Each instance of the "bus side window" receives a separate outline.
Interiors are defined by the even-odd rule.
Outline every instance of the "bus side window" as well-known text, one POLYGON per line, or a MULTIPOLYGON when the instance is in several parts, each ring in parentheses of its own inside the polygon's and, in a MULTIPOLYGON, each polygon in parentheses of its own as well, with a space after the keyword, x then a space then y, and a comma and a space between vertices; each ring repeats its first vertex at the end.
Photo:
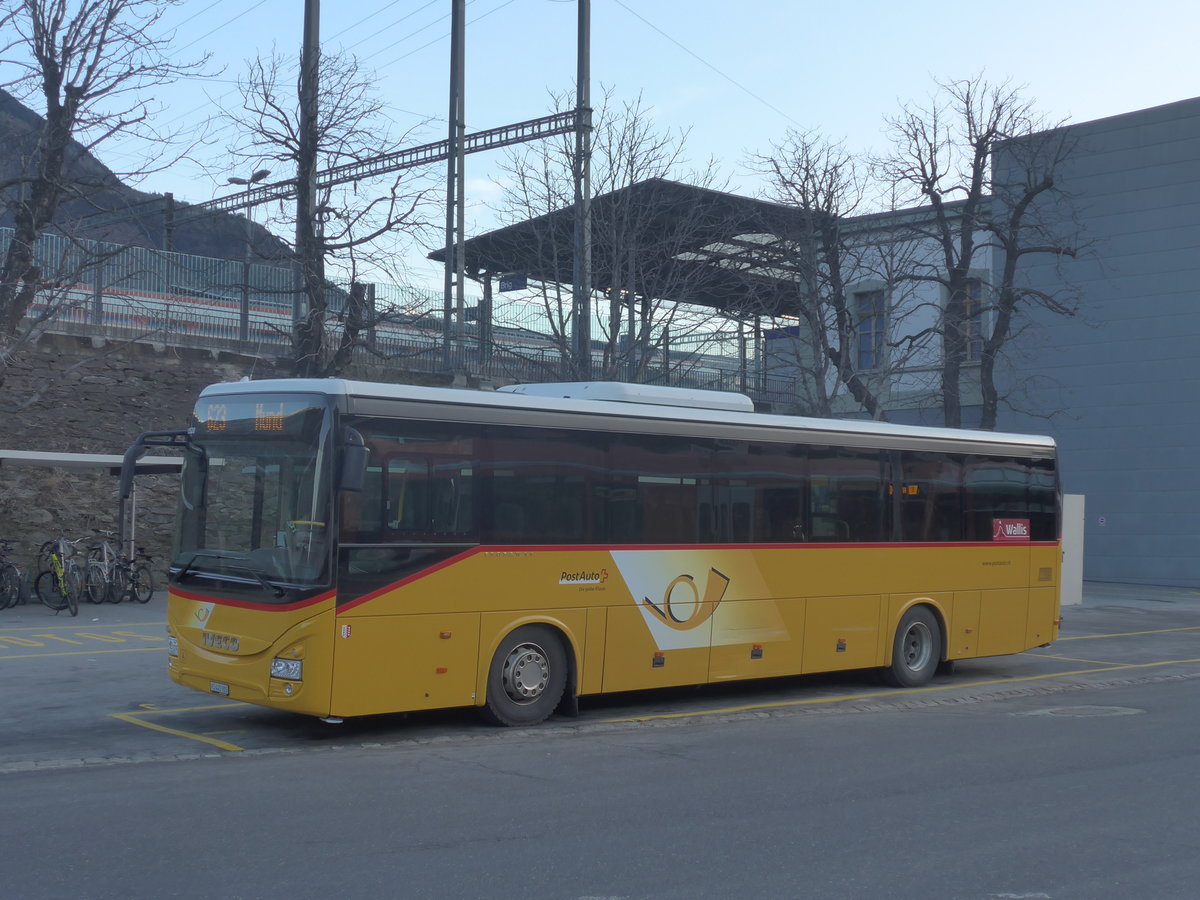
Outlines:
POLYGON ((418 535, 437 538, 468 535, 474 531, 471 466, 457 461, 432 457, 427 460, 393 458, 388 461, 388 528, 393 531, 409 532, 418 535))
POLYGON ((811 448, 812 470, 823 472, 820 476, 813 475, 810 486, 811 498, 812 539, 816 541, 847 542, 877 542, 887 540, 890 534, 890 505, 885 500, 882 458, 878 451, 840 448, 811 448))
POLYGON ((727 480, 724 489, 731 503, 730 527, 732 539, 736 542, 791 543, 809 541, 810 537, 808 490, 808 447, 801 445, 752 442, 744 445, 728 444, 719 456, 721 475, 727 480))
POLYGON ((969 460, 964 469, 964 517, 967 541, 992 541, 994 534, 994 524, 997 519, 1010 518, 1029 518, 1028 491, 1029 464, 1019 459, 996 457, 980 457, 969 460))
POLYGON ((905 451, 902 455, 900 474, 894 485, 899 496, 900 520, 900 533, 896 539, 913 542, 936 542, 957 541, 962 539, 962 458, 939 453, 905 451))
POLYGON ((480 507, 482 538, 486 542, 543 544, 584 543, 596 540, 593 529, 603 524, 604 514, 597 490, 600 483, 596 474, 603 471, 604 452, 601 439, 589 434, 529 428, 496 428, 485 431, 480 482, 480 507))
POLYGON ((426 508, 428 467, 423 461, 393 457, 387 461, 387 491, 388 529, 394 531, 425 531, 428 521, 428 513, 426 508))
POLYGON ((756 530, 756 540, 774 543, 784 543, 809 540, 804 520, 804 508, 803 491, 801 487, 766 487, 759 492, 759 502, 760 518, 756 530))
POLYGON ((631 479, 636 495, 637 542, 671 544, 716 541, 720 528, 712 472, 715 444, 676 436, 652 435, 615 435, 610 442, 608 464, 609 469, 631 479))
POLYGON ((373 543, 381 540, 385 519, 385 500, 383 496, 383 469, 379 466, 368 466, 361 491, 344 491, 340 493, 340 541, 351 543, 373 543))
POLYGON ((1058 539, 1060 530, 1058 522, 1059 506, 1055 465, 1053 460, 1033 460, 1030 465, 1029 504, 1029 514, 1031 521, 1031 541, 1050 541, 1058 539))

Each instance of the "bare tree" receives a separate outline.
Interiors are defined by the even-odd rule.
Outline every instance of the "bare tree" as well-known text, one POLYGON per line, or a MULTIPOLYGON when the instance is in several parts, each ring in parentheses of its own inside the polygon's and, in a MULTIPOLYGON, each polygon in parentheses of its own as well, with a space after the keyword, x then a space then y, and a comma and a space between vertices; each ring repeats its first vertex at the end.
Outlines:
MULTIPOLYGON (((705 234, 712 233, 712 217, 725 213, 690 201, 669 178, 682 178, 693 186, 716 191, 721 186, 712 160, 691 171, 686 161, 686 132, 661 132, 640 98, 618 104, 607 89, 594 115, 592 150, 592 254, 597 283, 606 284, 607 314, 601 318, 600 379, 647 380, 672 364, 666 359, 670 342, 699 341, 712 332, 713 315, 685 302, 690 297, 701 299, 714 273, 697 260, 687 263, 705 234)), ((562 212, 572 207, 575 145, 571 135, 512 151, 504 164, 505 192, 497 207, 501 218, 510 222, 529 222, 536 246, 524 248, 548 273, 571 271, 571 222, 562 212)), ((527 299, 539 306, 566 374, 580 369, 571 338, 573 305, 570 289, 561 277, 541 282, 527 299)), ((567 109, 574 100, 565 95, 554 98, 557 109, 567 109)), ((686 364, 677 353, 675 367, 686 364)))
MULTIPOLYGON (((7 365, 53 311, 72 298, 69 292, 48 295, 36 322, 25 319, 45 285, 63 285, 85 265, 74 255, 64 269, 49 271, 37 255, 37 241, 48 229, 69 233, 69 223, 60 220, 60 210, 70 201, 84 201, 113 178, 106 168, 99 174, 83 162, 106 142, 119 138, 142 138, 150 150, 135 172, 122 173, 127 177, 145 173, 163 160, 154 154, 171 144, 168 136, 158 131, 152 123, 149 90, 198 69, 205 62, 178 63, 169 56, 171 35, 160 28, 161 17, 177 0, 0 0, 0 25, 8 37, 2 49, 2 62, 17 74, 2 86, 17 99, 41 110, 42 118, 29 147, 20 153, 20 170, 0 183, 0 194, 11 211, 15 231, 0 264, 0 384, 7 365)), ((79 251, 86 254, 88 244, 76 242, 79 251)))
POLYGON ((776 307, 791 311, 799 321, 788 328, 789 340, 777 342, 788 348, 784 365, 801 373, 799 389, 806 400, 804 412, 828 417, 843 407, 838 401, 839 392, 849 393, 857 407, 875 419, 887 420, 886 395, 896 375, 908 369, 923 348, 924 335, 909 332, 905 324, 913 309, 912 297, 904 278, 913 246, 872 217, 860 215, 871 187, 864 164, 843 146, 809 132, 790 131, 768 154, 751 157, 751 166, 767 178, 767 197, 797 211, 788 230, 769 251, 776 260, 778 290, 791 296, 776 307), (868 304, 865 313, 857 307, 860 302, 868 304))
POLYGON ((1043 122, 1020 90, 1007 83, 991 84, 980 77, 942 83, 928 107, 909 106, 888 121, 895 150, 880 164, 880 174, 901 198, 928 204, 928 216, 907 226, 912 238, 932 248, 927 257, 915 265, 906 279, 938 286, 944 295, 942 314, 935 328, 941 343, 940 392, 946 425, 963 425, 964 366, 978 360, 983 428, 994 428, 1000 399, 995 381, 995 361, 1013 334, 1014 318, 1021 304, 1037 304, 1064 316, 1076 312, 1068 289, 1055 296, 1023 288, 1019 282, 1021 261, 1032 255, 1073 256, 1082 249, 1068 199, 1059 186, 1059 173, 1075 146, 1060 123, 1043 122), (979 271, 990 273, 987 283, 980 283, 979 271))
MULTIPOLYGON (((389 312, 369 308, 363 290, 341 291, 340 302, 331 302, 326 270, 329 266, 353 284, 364 270, 394 271, 395 240, 426 225, 421 208, 428 189, 420 186, 420 173, 408 170, 390 176, 340 185, 318 180, 315 207, 318 217, 311 259, 299 260, 307 309, 293 336, 293 368, 296 375, 316 377, 339 373, 349 362, 355 348, 362 345, 364 332, 389 312)), ((400 149, 411 132, 393 138, 384 102, 375 94, 376 79, 352 56, 320 55, 316 148, 321 171, 372 160, 400 149)), ((301 152, 299 113, 290 90, 280 87, 295 81, 294 64, 276 55, 251 61, 247 75, 240 82, 243 108, 228 113, 239 133, 229 153, 246 171, 274 163, 282 170, 295 171, 301 152)), ((285 209, 274 221, 295 226, 294 214, 285 209)))

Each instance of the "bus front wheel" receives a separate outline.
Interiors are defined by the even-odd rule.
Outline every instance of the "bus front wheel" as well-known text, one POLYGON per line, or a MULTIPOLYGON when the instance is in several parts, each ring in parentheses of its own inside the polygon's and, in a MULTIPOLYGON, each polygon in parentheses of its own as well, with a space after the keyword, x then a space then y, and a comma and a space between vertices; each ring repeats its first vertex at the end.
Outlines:
POLYGON ((941 653, 941 630, 936 617, 928 607, 918 606, 911 609, 903 616, 895 634, 891 665, 883 670, 884 679, 895 687, 916 687, 929 683, 937 669, 941 653))
POLYGON ((489 669, 484 716, 494 724, 508 726, 533 725, 545 720, 556 708, 562 696, 567 681, 567 657, 561 640, 551 628, 539 625, 528 625, 515 630, 505 638, 497 649, 489 669))

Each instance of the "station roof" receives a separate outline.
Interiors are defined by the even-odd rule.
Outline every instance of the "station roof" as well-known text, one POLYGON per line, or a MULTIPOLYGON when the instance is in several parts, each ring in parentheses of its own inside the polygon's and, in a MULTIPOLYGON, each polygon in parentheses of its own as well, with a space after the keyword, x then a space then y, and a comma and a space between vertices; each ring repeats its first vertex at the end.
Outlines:
MULTIPOLYGON (((809 214, 798 208, 654 177, 594 198, 591 204, 592 232, 592 286, 598 291, 633 289, 637 296, 707 307, 732 315, 796 315, 801 301, 798 279, 800 271, 793 242, 811 229, 809 214)), ((571 285, 573 278, 574 208, 567 207, 469 239, 464 243, 464 267, 472 277, 521 272, 533 281, 571 285)), ((433 260, 445 261, 444 248, 428 255, 433 260)))
MULTIPOLYGON (((0 450, 0 468, 11 466, 60 468, 75 470, 106 471, 113 476, 121 475, 123 456, 117 455, 9 450, 0 450)), ((182 466, 182 457, 157 457, 149 456, 137 460, 135 475, 179 473, 182 466)))

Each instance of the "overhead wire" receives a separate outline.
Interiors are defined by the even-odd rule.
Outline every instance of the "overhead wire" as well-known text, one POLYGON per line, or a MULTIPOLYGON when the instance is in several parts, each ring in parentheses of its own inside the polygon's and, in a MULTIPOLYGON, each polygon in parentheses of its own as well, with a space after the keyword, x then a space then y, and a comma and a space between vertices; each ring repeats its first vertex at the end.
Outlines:
POLYGON ((177 49, 177 53, 186 50, 209 37, 213 34, 227 27, 235 21, 252 12, 265 4, 268 0, 258 0, 258 2, 250 6, 233 16, 228 20, 215 28, 196 38, 187 44, 177 49))
MULTIPOLYGON (((182 111, 161 123, 162 128, 168 128, 176 123, 190 118, 215 105, 220 106, 222 102, 236 95, 236 89, 230 89, 187 110, 182 111)), ((230 25, 245 15, 263 5, 267 0, 260 1, 231 17, 215 28, 191 41, 179 50, 190 47, 230 25)), ((374 12, 336 33, 330 39, 340 36, 374 17, 381 12, 398 4, 404 0, 393 0, 374 12)), ((380 29, 376 34, 382 34, 419 12, 435 4, 439 0, 429 0, 421 6, 380 29)), ((194 75, 181 78, 182 82, 192 80, 236 86, 241 82, 236 80, 216 78, 212 76, 194 75)), ((110 159, 131 158, 138 155, 135 151, 115 151, 108 155, 110 159)), ((189 22, 223 1, 216 1, 183 21, 189 22)), ((423 29, 419 29, 415 32, 411 32, 400 40, 406 40, 423 29)))
MULTIPOLYGON (((237 91, 227 90, 188 110, 181 112, 162 122, 161 127, 167 129, 179 122, 189 119, 233 96, 237 91)), ((268 0, 259 0, 253 4, 231 16, 219 25, 190 41, 177 50, 185 50, 212 36, 265 4, 268 0)), ((449 18, 450 14, 445 14, 391 42, 388 46, 360 58, 364 61, 415 37, 449 18)), ((378 17, 381 13, 398 5, 405 0, 392 0, 373 12, 344 27, 327 39, 333 40, 378 17)), ((376 71, 382 71, 448 38, 449 31, 436 37, 378 67, 376 71)), ((439 2, 439 0, 430 0, 376 30, 376 35, 385 33, 439 2)), ((517 0, 506 0, 470 20, 465 24, 469 27, 509 6, 517 0)), ((239 84, 236 80, 197 75, 180 79, 232 85, 239 84)), ((392 107, 398 112, 428 121, 446 121, 445 116, 423 114, 416 111, 392 107)), ((215 0, 174 27, 177 28, 200 17, 225 1, 215 0)), ((113 152, 105 154, 108 159, 128 159, 140 155, 135 151, 121 151, 114 148, 113 152)), ((471 7, 477 0, 467 0, 467 5, 471 7)))
MULTIPOLYGON (((376 36, 385 32, 438 2, 440 0, 430 0, 385 26, 377 28, 375 32, 376 36)), ((343 35, 373 18, 383 11, 396 5, 404 0, 394 0, 392 2, 329 37, 330 41, 343 35)))
POLYGON ((612 0, 617 4, 654 31, 737 88, 798 127, 803 128, 802 125, 785 112, 730 76, 719 68, 689 48, 627 5, 623 0, 612 0))

